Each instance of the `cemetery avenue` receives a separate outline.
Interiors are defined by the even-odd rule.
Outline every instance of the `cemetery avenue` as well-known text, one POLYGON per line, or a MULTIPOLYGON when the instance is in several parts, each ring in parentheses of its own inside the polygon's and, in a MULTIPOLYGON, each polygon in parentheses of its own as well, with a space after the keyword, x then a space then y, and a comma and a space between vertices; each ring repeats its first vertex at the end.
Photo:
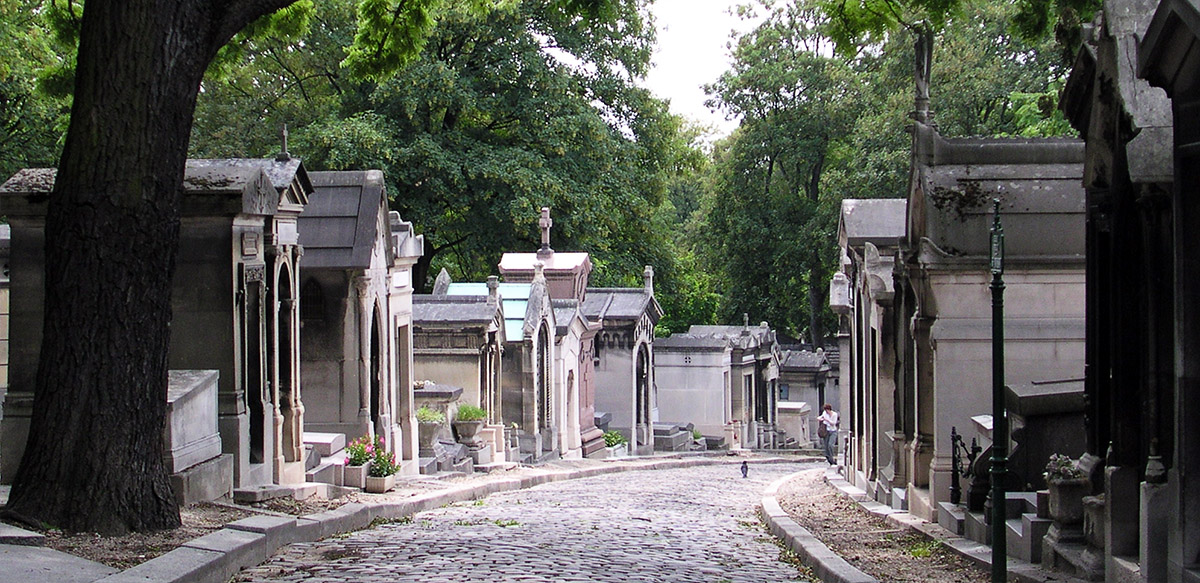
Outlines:
POLYGON ((760 524, 756 510, 763 490, 774 480, 817 464, 774 463, 749 465, 749 478, 742 478, 737 464, 721 464, 667 470, 622 472, 543 485, 531 489, 493 495, 479 501, 459 503, 339 538, 291 545, 259 567, 248 569, 235 578, 238 583, 315 581, 332 582, 572 581, 749 582, 807 580, 796 568, 779 560, 781 550, 760 524))

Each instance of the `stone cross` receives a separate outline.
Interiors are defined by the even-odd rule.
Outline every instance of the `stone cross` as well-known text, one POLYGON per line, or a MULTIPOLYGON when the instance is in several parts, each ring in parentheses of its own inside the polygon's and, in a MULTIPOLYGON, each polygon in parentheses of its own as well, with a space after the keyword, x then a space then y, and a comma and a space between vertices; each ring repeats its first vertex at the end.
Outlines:
POLYGON ((542 207, 541 214, 538 224, 541 230, 541 246, 538 252, 538 256, 545 256, 554 253, 550 246, 550 229, 553 225, 553 221, 550 217, 550 207, 542 207))
POLYGON ((283 124, 280 135, 281 139, 281 150, 276 157, 276 161, 286 161, 290 160, 290 154, 288 151, 287 139, 288 141, 288 133, 286 124, 283 124))

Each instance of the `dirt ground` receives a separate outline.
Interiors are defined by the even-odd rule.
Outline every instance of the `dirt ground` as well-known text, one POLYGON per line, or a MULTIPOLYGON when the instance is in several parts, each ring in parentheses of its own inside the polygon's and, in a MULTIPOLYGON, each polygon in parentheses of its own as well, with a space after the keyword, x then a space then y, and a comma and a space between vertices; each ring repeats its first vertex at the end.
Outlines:
POLYGON ((300 516, 335 508, 349 501, 345 499, 334 500, 314 499, 302 501, 286 498, 242 507, 224 504, 203 503, 181 508, 182 527, 174 530, 149 533, 136 533, 123 536, 107 537, 92 533, 81 533, 71 534, 56 530, 41 531, 46 537, 45 546, 60 551, 124 570, 161 555, 189 541, 222 528, 225 524, 257 514, 284 514, 300 516))
POLYGON ((896 526, 867 512, 837 490, 823 481, 824 468, 808 471, 780 488, 778 496, 781 505, 796 522, 807 529, 850 564, 883 582, 988 583, 991 575, 918 532, 896 526))

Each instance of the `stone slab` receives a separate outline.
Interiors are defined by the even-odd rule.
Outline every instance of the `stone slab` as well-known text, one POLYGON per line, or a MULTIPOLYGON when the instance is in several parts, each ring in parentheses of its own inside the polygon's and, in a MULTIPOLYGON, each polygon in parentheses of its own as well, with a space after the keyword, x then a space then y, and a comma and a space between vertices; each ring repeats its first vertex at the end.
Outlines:
POLYGON ((344 448, 346 443, 345 435, 338 433, 306 432, 303 435, 303 441, 307 444, 312 444, 316 453, 323 457, 332 455, 335 452, 344 448))
POLYGON ((117 572, 117 569, 47 548, 23 545, 0 544, 0 583, 24 583, 43 582, 66 583, 91 583, 96 580, 117 572))
POLYGON ((249 503, 260 502, 273 499, 293 496, 294 491, 292 487, 269 484, 266 485, 254 486, 246 488, 238 488, 233 490, 233 498, 235 502, 242 503, 249 503))
POLYGON ((226 529, 248 532, 264 536, 267 543, 277 547, 297 541, 294 537, 297 524, 297 519, 293 517, 271 516, 262 515, 248 517, 225 525, 226 529))
POLYGON ((307 482, 340 485, 344 485, 344 465, 340 462, 324 461, 314 468, 307 470, 305 476, 307 482))
POLYGON ((314 540, 322 539, 335 534, 357 530, 367 527, 375 517, 375 513, 369 510, 366 505, 359 503, 349 503, 335 509, 302 517, 302 518, 316 522, 319 526, 315 527, 319 535, 314 540))
POLYGON ((232 490, 233 464, 233 454, 223 454, 170 476, 170 481, 177 500, 181 506, 210 501, 229 496, 232 490))
POLYGON ((231 563, 225 561, 224 553, 187 547, 179 547, 165 554, 127 570, 99 579, 100 583, 225 583, 240 569, 231 563))
POLYGON ((188 542, 181 546, 188 548, 217 552, 225 555, 225 561, 239 568, 252 565, 256 565, 267 559, 278 547, 264 534, 255 533, 224 528, 188 542))
POLYGON ((216 370, 170 370, 167 397, 167 418, 163 433, 165 447, 164 460, 171 472, 179 472, 217 456, 221 454, 221 443, 218 431, 217 385, 219 374, 216 370))
POLYGON ((938 525, 952 533, 960 536, 964 534, 965 506, 953 504, 949 502, 939 502, 938 519, 938 525))
POLYGON ((45 538, 42 534, 26 530, 0 522, 0 544, 5 545, 40 546, 44 544, 45 538))

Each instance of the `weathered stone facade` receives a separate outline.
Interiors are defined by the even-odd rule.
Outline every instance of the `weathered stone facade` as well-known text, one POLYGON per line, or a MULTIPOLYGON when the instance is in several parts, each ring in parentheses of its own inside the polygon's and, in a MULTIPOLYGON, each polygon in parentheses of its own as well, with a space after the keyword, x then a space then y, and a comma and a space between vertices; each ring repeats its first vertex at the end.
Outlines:
POLYGON ((412 267, 423 251, 423 240, 397 213, 389 213, 382 172, 378 171, 310 172, 314 190, 299 221, 300 240, 306 251, 305 268, 300 287, 300 315, 303 337, 301 345, 301 377, 306 390, 306 418, 310 431, 344 434, 348 440, 365 435, 380 436, 401 462, 401 473, 415 473, 416 445, 412 385, 412 267))
MULTIPOLYGON (((173 318, 169 368, 218 371, 219 425, 223 451, 234 456, 233 477, 235 486, 304 482, 304 450, 302 440, 304 412, 299 381, 298 263, 303 252, 298 242, 296 221, 313 189, 300 160, 282 156, 277 159, 189 160, 180 194, 181 217, 180 242, 172 298, 173 318)), ((0 476, 11 481, 25 445, 41 339, 44 218, 46 195, 53 186, 54 169, 32 169, 20 171, 0 188, 0 203, 12 226, 12 321, 11 386, 5 403, 0 476)))
POLYGON ((692 326, 687 333, 679 333, 657 340, 655 366, 657 376, 659 413, 664 420, 691 423, 706 436, 723 436, 726 447, 735 448, 774 448, 783 444, 782 436, 777 429, 777 413, 780 351, 773 331, 763 322, 758 326, 692 326))

